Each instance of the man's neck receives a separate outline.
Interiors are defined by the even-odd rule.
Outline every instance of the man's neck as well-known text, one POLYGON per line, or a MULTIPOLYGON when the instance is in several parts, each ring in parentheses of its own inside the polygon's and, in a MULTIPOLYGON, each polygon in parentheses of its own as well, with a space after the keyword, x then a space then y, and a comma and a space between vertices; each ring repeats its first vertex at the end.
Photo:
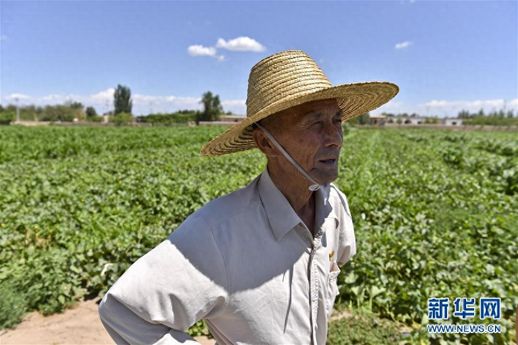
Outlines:
POLYGON ((314 193, 308 189, 308 183, 304 180, 291 175, 289 179, 286 178, 286 174, 268 166, 268 172, 272 181, 279 190, 286 198, 295 212, 301 219, 314 236, 315 203, 314 193))

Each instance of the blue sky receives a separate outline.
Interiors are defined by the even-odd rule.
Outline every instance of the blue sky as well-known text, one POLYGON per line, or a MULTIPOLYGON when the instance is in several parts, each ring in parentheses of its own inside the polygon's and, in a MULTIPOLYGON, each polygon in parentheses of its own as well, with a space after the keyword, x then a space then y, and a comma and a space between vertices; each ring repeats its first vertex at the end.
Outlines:
POLYGON ((113 88, 119 83, 131 87, 135 114, 198 108, 200 95, 208 90, 220 95, 225 109, 244 115, 248 74, 251 67, 263 57, 285 49, 302 49, 312 56, 334 84, 370 81, 392 81, 400 86, 400 94, 390 103, 374 112, 418 112, 424 115, 453 116, 461 109, 473 110, 518 109, 518 1, 422 1, 418 0, 327 2, 258 2, 86 1, 2 1, 0 5, 0 100, 4 105, 18 100, 20 104, 55 104, 74 99, 103 112, 112 107, 113 88))

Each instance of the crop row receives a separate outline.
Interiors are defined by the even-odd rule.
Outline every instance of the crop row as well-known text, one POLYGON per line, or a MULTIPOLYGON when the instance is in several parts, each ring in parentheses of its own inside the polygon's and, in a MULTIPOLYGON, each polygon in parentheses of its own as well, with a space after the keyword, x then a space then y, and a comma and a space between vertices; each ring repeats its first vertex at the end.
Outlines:
MULTIPOLYGON (((59 311, 78 300, 102 295, 129 265, 173 231, 188 215, 208 201, 246 185, 265 167, 265 160, 256 150, 217 158, 202 158, 199 154, 201 145, 221 130, 217 128, 51 128, 0 128, 0 288, 3 295, 13 297, 20 311, 36 309, 49 313, 59 311)), ((511 318, 518 294, 517 244, 518 204, 514 182, 505 179, 517 158, 517 154, 488 149, 481 142, 493 142, 495 148, 512 146, 512 137, 507 133, 457 133, 432 130, 353 130, 345 138, 340 165, 340 176, 336 183, 348 197, 357 236, 358 252, 340 277, 340 303, 369 309, 383 316, 416 327, 415 340, 424 337, 419 326, 427 323, 426 302, 429 297, 479 297, 483 295, 502 297, 503 334, 494 336, 444 336, 434 341, 451 341, 466 340, 471 343, 508 342, 511 338, 511 318)), ((0 325, 15 322, 4 310, 16 310, 5 297, 0 304, 0 325)))

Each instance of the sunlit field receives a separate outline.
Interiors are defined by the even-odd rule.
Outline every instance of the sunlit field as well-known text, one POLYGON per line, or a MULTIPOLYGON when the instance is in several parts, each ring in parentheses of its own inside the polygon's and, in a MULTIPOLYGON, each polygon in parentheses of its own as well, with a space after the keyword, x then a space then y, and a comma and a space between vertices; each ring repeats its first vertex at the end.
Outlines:
MULTIPOLYGON (((514 338, 514 305, 518 304, 518 198, 518 145, 515 132, 460 132, 426 129, 366 129, 346 128, 339 177, 335 183, 348 197, 356 232, 357 254, 343 269, 339 279, 340 293, 336 307, 369 315, 368 321, 336 321, 331 327, 330 342, 334 344, 358 344, 346 330, 349 326, 370 343, 433 343, 462 341, 469 344, 510 343, 514 338), (457 297, 479 298, 484 296, 502 298, 500 320, 474 319, 466 321, 453 317, 450 322, 494 323, 502 325, 501 334, 437 335, 432 339, 426 331, 428 298, 447 297, 452 302, 457 297), (378 331, 370 326, 372 318, 390 320, 390 325, 378 331), (403 337, 398 330, 403 326, 412 330, 403 337)), ((200 157, 199 151, 202 145, 224 129, 220 127, 155 127, 151 128, 53 127, 30 128, 7 126, 0 130, 0 327, 15 325, 26 311, 58 312, 79 300, 101 297, 131 263, 160 242, 191 213, 210 200, 245 186, 265 168, 265 160, 257 150, 213 158, 200 157)), ((193 335, 206 330, 201 323, 190 329, 193 335)))

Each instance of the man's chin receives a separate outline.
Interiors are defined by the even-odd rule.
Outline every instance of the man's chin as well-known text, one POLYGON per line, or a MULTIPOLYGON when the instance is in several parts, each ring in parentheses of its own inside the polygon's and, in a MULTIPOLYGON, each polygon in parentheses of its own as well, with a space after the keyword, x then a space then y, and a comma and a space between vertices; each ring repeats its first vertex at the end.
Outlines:
POLYGON ((317 181, 322 185, 328 184, 336 180, 338 176, 338 171, 330 171, 328 172, 320 172, 316 174, 313 175, 316 180, 317 181))

